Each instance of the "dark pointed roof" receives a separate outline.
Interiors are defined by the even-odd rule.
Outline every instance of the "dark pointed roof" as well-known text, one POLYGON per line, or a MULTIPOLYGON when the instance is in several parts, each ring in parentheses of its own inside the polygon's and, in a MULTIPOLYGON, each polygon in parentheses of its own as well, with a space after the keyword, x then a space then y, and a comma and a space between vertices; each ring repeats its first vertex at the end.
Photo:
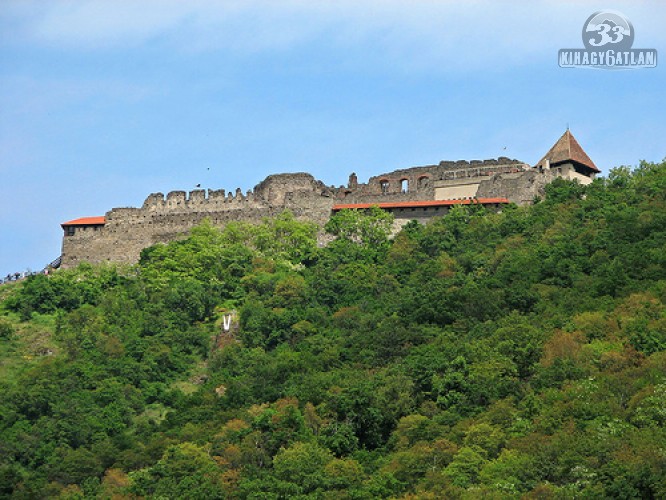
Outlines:
POLYGON ((537 164, 537 166, 545 166, 545 161, 549 159, 551 167, 566 163, 573 163, 587 168, 594 172, 600 172, 600 171, 586 153, 568 129, 537 164))

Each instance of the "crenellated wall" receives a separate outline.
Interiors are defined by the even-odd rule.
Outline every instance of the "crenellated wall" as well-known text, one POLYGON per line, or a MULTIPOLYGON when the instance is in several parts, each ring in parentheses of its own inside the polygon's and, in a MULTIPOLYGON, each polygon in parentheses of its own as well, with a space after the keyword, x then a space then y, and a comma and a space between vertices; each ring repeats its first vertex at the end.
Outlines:
POLYGON ((243 194, 239 188, 234 193, 217 190, 172 191, 165 196, 161 193, 153 193, 147 197, 141 208, 114 208, 105 214, 105 224, 90 232, 84 227, 78 227, 73 235, 63 237, 62 267, 71 267, 83 261, 95 263, 106 261, 133 263, 138 261, 141 250, 157 243, 166 243, 186 236, 193 227, 207 219, 220 228, 232 221, 259 223, 263 218, 276 215, 289 208, 297 219, 316 221, 321 227, 326 222, 336 198, 337 190, 327 187, 308 173, 270 175, 252 190, 243 194))
POLYGON ((371 177, 367 184, 359 184, 354 173, 350 178, 348 187, 345 191, 345 203, 356 203, 406 201, 416 201, 438 199, 451 199, 462 198, 468 196, 452 196, 442 197, 437 195, 437 188, 444 186, 464 183, 475 184, 475 189, 480 182, 498 173, 517 172, 523 172, 530 169, 528 165, 522 162, 503 157, 497 159, 483 160, 475 160, 443 161, 436 165, 421 166, 403 169, 371 177))
MULTIPOLYGON (((532 168, 517 160, 502 157, 495 160, 442 162, 436 165, 413 167, 371 177, 367 183, 359 183, 355 174, 350 174, 348 186, 334 187, 328 186, 306 173, 277 174, 269 176, 245 194, 238 188, 233 193, 220 190, 173 191, 167 194, 155 193, 148 196, 140 208, 115 208, 106 213, 105 223, 94 228, 77 226, 72 235, 66 231, 63 240, 62 267, 71 267, 83 261, 95 263, 106 261, 133 263, 138 261, 141 250, 157 243, 166 243, 186 236, 194 226, 208 218, 215 226, 222 227, 232 221, 259 223, 265 217, 274 216, 288 208, 300 220, 314 221, 322 228, 328 220, 335 204, 407 202, 467 198, 506 198, 518 204, 529 203, 537 196, 543 196, 544 187, 556 177, 569 175, 566 165, 555 169, 532 168)), ((427 212, 422 209, 400 212, 401 219, 425 219, 442 214, 444 209, 434 209, 427 212)), ((326 243, 328 237, 321 231, 320 244, 326 243)))

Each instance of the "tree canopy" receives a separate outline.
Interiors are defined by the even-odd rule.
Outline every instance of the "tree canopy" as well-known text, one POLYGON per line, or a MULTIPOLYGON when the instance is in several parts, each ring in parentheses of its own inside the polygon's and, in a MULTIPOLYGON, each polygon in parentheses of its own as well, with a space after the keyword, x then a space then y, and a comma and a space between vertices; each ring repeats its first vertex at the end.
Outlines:
POLYGON ((506 206, 499 214, 463 205, 425 225, 410 223, 392 237, 393 217, 378 209, 337 212, 324 228, 335 239, 324 248, 317 247, 317 227, 286 212, 259 225, 229 224, 222 231, 205 222, 186 239, 145 249, 137 266, 86 265, 0 288, 0 498, 404 498, 665 498, 666 490, 666 163, 642 163, 634 169, 619 167, 587 186, 559 179, 548 186, 545 198, 529 206, 506 206), (235 318, 231 332, 222 331, 223 317, 235 318))

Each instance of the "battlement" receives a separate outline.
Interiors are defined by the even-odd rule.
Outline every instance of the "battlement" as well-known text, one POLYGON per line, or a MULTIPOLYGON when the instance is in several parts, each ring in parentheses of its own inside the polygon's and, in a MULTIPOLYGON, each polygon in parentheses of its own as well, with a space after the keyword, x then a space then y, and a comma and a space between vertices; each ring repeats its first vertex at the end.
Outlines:
POLYGON ((141 210, 152 212, 180 212, 200 209, 205 210, 223 210, 244 207, 249 203, 255 206, 268 206, 274 204, 282 204, 295 194, 301 195, 311 193, 320 194, 325 192, 330 195, 335 189, 326 187, 322 182, 315 179, 311 174, 303 173, 271 174, 251 190, 247 190, 244 194, 240 188, 236 188, 235 192, 228 192, 224 189, 212 190, 197 189, 189 192, 183 191, 170 191, 166 196, 162 193, 152 193, 144 201, 141 210))
MULTIPOLYGON (((443 161, 435 165, 418 166, 394 171, 374 176, 369 179, 367 184, 359 183, 355 174, 351 174, 347 189, 343 191, 347 201, 353 203, 393 201, 415 201, 431 199, 445 199, 437 196, 436 188, 444 182, 459 183, 464 179, 467 184, 471 178, 473 184, 477 185, 484 180, 497 174, 518 173, 528 171, 531 167, 522 161, 501 157, 496 159, 474 160, 443 161)), ((465 192, 470 192, 475 188, 470 188, 465 192)))
POLYGON ((224 189, 212 190, 197 189, 189 192, 183 191, 175 191, 169 192, 166 196, 162 193, 154 193, 149 195, 144 202, 140 209, 153 212, 174 212, 187 211, 199 209, 210 209, 224 207, 231 209, 233 204, 238 205, 242 203, 253 202, 255 198, 252 190, 248 190, 244 195, 239 187, 234 193, 231 192, 227 193, 224 189))
POLYGON ((588 184, 598 170, 568 130, 535 168, 521 161, 504 157, 482 160, 441 161, 437 164, 405 168, 370 177, 366 183, 359 182, 355 173, 350 174, 347 186, 328 186, 307 172, 272 174, 244 193, 240 188, 228 192, 224 189, 195 189, 189 192, 181 190, 150 194, 140 208, 115 208, 106 213, 105 217, 77 219, 63 225, 64 232, 62 259, 63 267, 72 266, 82 261, 99 262, 105 261, 136 262, 143 248, 185 237, 194 226, 207 219, 216 226, 223 227, 231 221, 255 223, 288 209, 300 220, 312 221, 323 227, 335 207, 376 205, 391 208, 399 224, 412 220, 424 221, 431 217, 445 215, 451 206, 481 199, 506 200, 501 203, 489 203, 499 210, 504 202, 531 203, 535 196, 544 196, 544 186, 558 176, 588 184))

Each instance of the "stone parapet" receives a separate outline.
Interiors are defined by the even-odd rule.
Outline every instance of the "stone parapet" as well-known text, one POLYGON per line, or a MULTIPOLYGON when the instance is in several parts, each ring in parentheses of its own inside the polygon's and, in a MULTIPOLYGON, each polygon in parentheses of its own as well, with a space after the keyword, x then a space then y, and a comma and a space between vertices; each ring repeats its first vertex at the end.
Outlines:
MULTIPOLYGON (((347 187, 326 186, 323 182, 304 172, 270 175, 250 190, 243 193, 239 187, 235 191, 195 189, 189 192, 177 191, 149 194, 141 208, 115 208, 107 212, 103 224, 88 228, 84 226, 65 231, 62 254, 62 267, 70 267, 84 261, 95 263, 107 261, 133 263, 138 261, 142 249, 158 243, 164 243, 187 236, 192 228, 207 219, 214 225, 221 228, 233 220, 259 224, 263 218, 276 215, 286 209, 290 209, 297 219, 315 222, 322 228, 328 220, 334 204, 385 203, 405 203, 447 199, 474 198, 506 198, 518 204, 531 203, 536 196, 543 196, 545 185, 557 176, 570 178, 573 174, 563 166, 556 169, 533 169, 524 163, 504 157, 491 160, 449 161, 431 165, 407 168, 371 177, 367 183, 359 183, 356 174, 351 174, 347 187)), ((395 215, 403 223, 411 218, 421 221, 447 213, 444 208, 428 210, 420 209, 402 209, 395 215)), ((324 244, 328 237, 320 230, 320 243, 324 244)))

